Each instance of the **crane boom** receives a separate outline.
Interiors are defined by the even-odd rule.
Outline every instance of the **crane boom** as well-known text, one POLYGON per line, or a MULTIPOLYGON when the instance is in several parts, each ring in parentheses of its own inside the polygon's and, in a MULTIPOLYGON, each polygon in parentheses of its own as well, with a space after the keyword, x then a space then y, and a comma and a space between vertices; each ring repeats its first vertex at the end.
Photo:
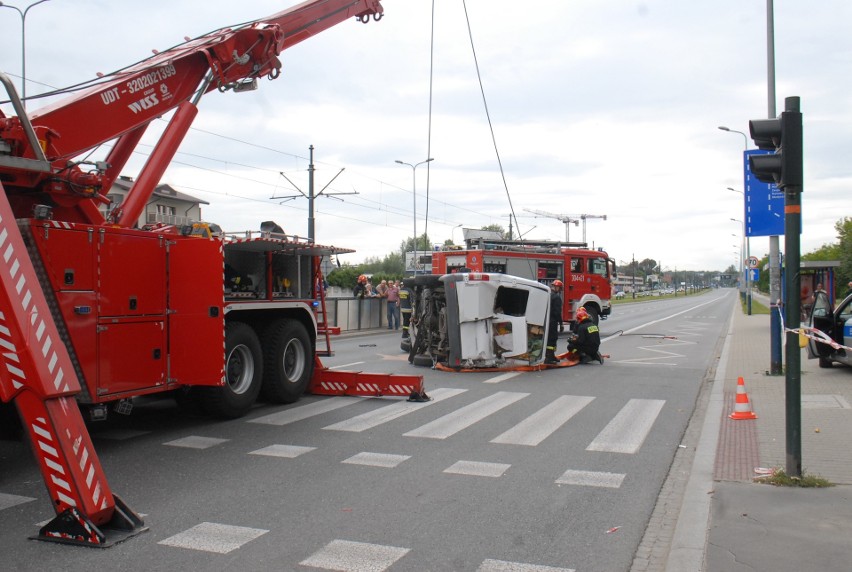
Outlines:
MULTIPOLYGON (((0 379, 0 402, 14 402, 33 444, 35 454, 57 516, 42 528, 38 538, 98 546, 145 530, 143 521, 110 490, 74 396, 81 393, 86 366, 94 368, 121 344, 93 348, 103 332, 150 332, 151 362, 161 364, 186 356, 175 349, 165 359, 162 352, 192 332, 192 352, 200 344, 191 324, 208 323, 210 352, 220 355, 226 343, 222 278, 225 256, 222 243, 189 237, 169 245, 170 267, 166 268, 162 239, 145 237, 142 230, 128 230, 136 221, 195 118, 199 97, 214 89, 240 91, 253 87, 258 76, 279 77, 281 65, 277 56, 288 47, 348 19, 379 20, 384 12, 380 0, 309 0, 266 18, 205 34, 92 83, 89 89, 28 115, 9 78, 0 72, 0 80, 17 115, 8 117, 0 110, 0 250, 0 342, 4 366, 0 379), (174 109, 174 113, 122 206, 111 214, 108 226, 97 205, 110 202, 104 195, 118 176, 151 122, 174 109), (126 304, 117 302, 122 280, 130 281, 114 262, 135 259, 138 252, 140 274, 157 276, 131 292, 126 304), (183 271, 204 271, 216 278, 207 283, 209 304, 198 313, 193 303, 199 293, 182 283, 183 271), (105 162, 88 165, 73 159, 111 139, 116 141, 105 162), (50 288, 56 273, 51 264, 60 264, 63 284, 50 288), (96 322, 104 304, 112 303, 105 323, 96 322), (63 320, 63 308, 72 309, 73 326, 63 320), (181 265, 179 255, 194 262, 181 265)), ((188 376, 199 385, 224 386, 223 364, 213 364, 207 380, 188 376)), ((164 370, 139 384, 146 392, 166 379, 164 370)), ((315 275, 303 281, 305 289, 315 288, 320 276, 317 263, 315 275)), ((120 395, 130 395, 137 386, 121 385, 120 395)), ((266 290, 272 300, 273 275, 269 271, 266 290)), ((316 316, 310 315, 305 322, 316 326, 316 316)), ((272 267, 272 250, 266 258, 272 267)))
POLYGON ((579 219, 571 217, 572 216, 561 214, 557 214, 539 210, 531 209, 523 209, 526 211, 542 217, 553 218, 562 222, 565 224, 565 241, 569 243, 569 226, 572 221, 576 227, 579 223, 579 219))
POLYGON ((345 20, 357 19, 362 22, 383 17, 383 8, 379 0, 309 0, 268 17, 230 28, 223 28, 195 38, 93 82, 89 88, 26 116, 21 107, 17 117, 4 118, 0 112, 0 141, 11 150, 5 158, 0 144, 0 169, 4 174, 4 186, 16 212, 29 212, 36 196, 43 200, 45 193, 70 213, 59 213, 67 220, 89 223, 104 222, 96 205, 109 203, 103 195, 120 173, 150 123, 168 112, 177 109, 134 187, 132 201, 112 217, 120 226, 128 226, 151 195, 195 117, 197 103, 202 95, 214 89, 239 92, 256 87, 256 79, 264 76, 274 79, 280 75, 281 65, 278 56, 282 51, 345 20), (111 140, 116 142, 106 161, 93 171, 82 171, 76 164, 69 168, 69 160, 111 140), (30 168, 20 169, 14 159, 40 157, 42 149, 44 158, 53 165, 52 172, 34 173, 30 168), (41 149, 34 149, 27 132, 30 123, 41 149))

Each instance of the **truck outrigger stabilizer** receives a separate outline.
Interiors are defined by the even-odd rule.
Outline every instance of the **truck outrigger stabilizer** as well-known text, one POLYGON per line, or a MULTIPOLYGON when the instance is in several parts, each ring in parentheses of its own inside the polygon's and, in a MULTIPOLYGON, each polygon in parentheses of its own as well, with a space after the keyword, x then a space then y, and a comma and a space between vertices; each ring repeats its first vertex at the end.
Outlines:
POLYGON ((38 535, 30 537, 31 539, 92 547, 106 548, 148 530, 140 516, 130 509, 117 495, 113 495, 114 507, 112 518, 105 525, 98 526, 74 507, 68 508, 50 521, 40 529, 38 535))

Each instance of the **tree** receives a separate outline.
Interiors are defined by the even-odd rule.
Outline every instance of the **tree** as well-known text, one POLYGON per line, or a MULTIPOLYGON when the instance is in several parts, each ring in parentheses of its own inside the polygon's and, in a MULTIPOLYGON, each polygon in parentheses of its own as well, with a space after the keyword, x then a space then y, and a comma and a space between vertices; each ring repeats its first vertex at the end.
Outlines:
MULTIPOLYGON (((426 233, 425 233, 417 237, 417 251, 431 251, 431 241, 426 233)), ((414 241, 411 237, 407 237, 400 245, 400 253, 404 261, 405 258, 405 253, 414 251, 414 241)))
POLYGON ((838 268, 836 284, 839 290, 837 294, 842 295, 846 290, 846 286, 852 279, 852 217, 844 217, 835 223, 835 228, 838 234, 839 244, 839 255, 837 258, 840 262, 840 267, 838 268))
POLYGON ((802 260, 815 261, 823 261, 834 260, 839 261, 840 265, 835 274, 835 295, 840 298, 846 291, 848 282, 852 279, 852 217, 843 217, 834 224, 838 239, 838 243, 825 244, 819 248, 801 256, 802 260))
POLYGON ((645 274, 654 274, 657 266, 657 262, 652 259, 647 258, 638 263, 638 267, 639 271, 645 274))
POLYGON ((498 224, 491 224, 481 227, 481 230, 491 231, 499 233, 501 239, 506 239, 506 233, 505 228, 498 224))

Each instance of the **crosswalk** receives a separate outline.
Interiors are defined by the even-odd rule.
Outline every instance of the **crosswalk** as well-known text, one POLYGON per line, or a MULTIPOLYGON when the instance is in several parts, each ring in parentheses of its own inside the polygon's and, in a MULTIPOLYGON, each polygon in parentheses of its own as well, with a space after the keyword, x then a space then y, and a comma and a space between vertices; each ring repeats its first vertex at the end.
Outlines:
MULTIPOLYGON (((321 398, 301 403, 285 410, 247 420, 251 424, 282 426, 332 414, 336 421, 322 426, 322 430, 355 434, 391 424, 403 437, 418 440, 446 440, 493 416, 497 416, 531 397, 526 392, 498 391, 478 399, 466 396, 469 390, 460 388, 438 388, 430 391, 431 401, 423 403, 400 401, 388 403, 354 397, 321 398), (434 409, 439 413, 424 423, 422 413, 434 409), (405 423, 407 416, 421 414, 413 427, 405 423), (345 410, 359 403, 358 413, 346 416, 345 410), (377 406, 362 413, 366 400, 377 406), (446 407, 454 401, 459 401, 455 408, 446 407)), ((666 404, 666 400, 625 398, 623 404, 610 419, 598 419, 601 428, 585 447, 585 451, 623 455, 633 455, 639 452, 666 404)), ((580 395, 561 395, 519 419, 488 440, 491 444, 511 446, 536 447, 566 428, 576 416, 599 398, 580 395)), ((417 548, 367 543, 344 539, 334 539, 300 562, 301 567, 348 572, 392 570, 397 562, 415 556, 417 548)), ((250 528, 243 530, 224 524, 203 523, 196 527, 159 542, 164 545, 208 551, 237 550, 239 541, 247 543, 267 531, 250 528), (221 541, 210 537, 211 533, 224 535, 221 541)), ((628 475, 624 473, 587 470, 581 467, 570 467, 551 478, 554 486, 594 487, 602 490, 620 488, 628 475)), ((461 478, 498 479, 511 469, 511 464, 470 459, 458 459, 444 467, 437 467, 436 471, 461 478)), ((390 470, 411 461, 413 455, 370 450, 354 452, 340 462, 347 465, 357 465, 390 470)), ((573 568, 555 567, 531 563, 484 559, 476 572, 574 572, 573 568)), ((290 444, 270 444, 249 454, 292 459, 314 453, 316 448, 290 444)))
MULTIPOLYGON (((612 404, 614 398, 606 397, 610 417, 592 416, 599 427, 596 434, 582 431, 588 442, 578 443, 570 425, 579 414, 603 398, 583 395, 561 395, 537 406, 539 396, 517 391, 496 391, 481 397, 467 388, 446 387, 431 390, 429 402, 387 401, 356 397, 309 397, 286 409, 246 419, 244 423, 277 427, 318 420, 322 431, 358 434, 380 427, 415 443, 442 442, 481 423, 484 430, 493 425, 483 423, 486 419, 512 420, 510 426, 501 421, 491 435, 480 429, 483 442, 498 446, 535 448, 554 438, 563 439, 570 433, 575 445, 590 452, 633 456, 640 451, 666 404, 665 400, 622 397, 623 403, 612 404), (330 418, 326 424, 321 423, 324 417, 330 418)), ((385 546, 335 538, 299 563, 303 567, 338 571, 389 570, 401 559, 410 558, 416 547, 385 546)), ((230 553, 266 534, 268 530, 223 523, 203 522, 158 542, 163 546, 222 554, 230 553)), ((621 488, 629 474, 594 470, 581 466, 562 466, 548 480, 556 487, 593 487, 602 490, 621 488)), ((382 442, 373 440, 352 440, 360 445, 339 462, 345 465, 391 470, 411 461, 424 448, 412 446, 412 451, 357 450, 366 442, 382 442)), ((479 479, 483 482, 504 477, 513 465, 474 458, 449 459, 444 466, 436 466, 434 471, 460 479, 479 479)), ((288 463, 303 456, 318 454, 318 448, 301 443, 267 442, 247 451, 247 455, 275 458, 288 463)), ((571 572, 571 568, 557 568, 528 563, 487 559, 476 569, 481 572, 571 572)), ((230 440, 226 437, 185 435, 162 442, 162 446, 214 451, 230 440)), ((0 509, 33 499, 0 494, 0 509)), ((138 436, 100 434, 99 438, 126 439, 138 436)), ((277 432, 275 439, 298 432, 277 432)), ((583 424, 587 425, 591 416, 585 414, 583 424)))

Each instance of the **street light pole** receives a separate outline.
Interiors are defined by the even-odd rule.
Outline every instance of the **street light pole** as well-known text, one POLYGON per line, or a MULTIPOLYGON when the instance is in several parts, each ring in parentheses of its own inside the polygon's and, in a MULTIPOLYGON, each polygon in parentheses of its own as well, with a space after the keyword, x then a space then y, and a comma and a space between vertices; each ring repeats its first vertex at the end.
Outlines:
POLYGON ((26 37, 25 33, 26 27, 26 16, 30 9, 40 4, 49 1, 47 0, 39 0, 28 6, 22 11, 20 8, 0 2, 0 8, 7 8, 15 10, 19 15, 21 19, 21 50, 22 54, 21 67, 22 71, 21 80, 22 105, 26 108, 26 37))
MULTIPOLYGON (((752 305, 751 282, 751 273, 749 268, 745 275, 746 283, 746 293, 747 315, 752 315, 752 305)), ((745 222, 743 222, 743 236, 746 246, 746 260, 750 259, 750 237, 746 236, 745 229, 745 222)), ((744 198, 744 205, 745 203, 745 196, 744 192, 728 187, 727 190, 742 194, 744 198)))
MULTIPOLYGON (((750 253, 747 245, 747 252, 746 259, 741 261, 740 270, 741 268, 741 277, 745 272, 746 286, 746 299, 749 300, 749 276, 750 274, 746 268, 746 260, 750 257, 750 253)), ((736 222, 741 224, 742 231, 743 235, 743 239, 745 240, 745 222, 741 220, 733 218, 730 218, 731 221, 736 222)), ((751 305, 749 302, 747 305, 748 310, 748 314, 751 315, 751 305)))
MULTIPOLYGON (((750 281, 751 271, 750 267, 746 273, 745 279, 746 281, 746 299, 747 315, 752 315, 751 279, 750 281)), ((719 126, 718 129, 728 132, 741 134, 744 139, 744 160, 748 149, 748 138, 745 133, 737 130, 733 130, 725 126, 719 126)), ((750 258, 750 238, 746 236, 745 227, 745 222, 743 222, 743 236, 747 243, 748 258, 750 258)), ((743 193, 744 221, 748 220, 748 216, 746 204, 746 197, 744 191, 743 193)), ((741 192, 731 188, 727 188, 735 192, 741 192)))
POLYGON ((417 249, 416 218, 416 167, 434 160, 434 158, 429 158, 425 160, 415 164, 404 162, 400 160, 395 160, 396 163, 409 166, 412 168, 412 173, 413 181, 412 185, 413 203, 413 227, 414 233, 413 238, 414 246, 413 273, 417 275, 417 249))

